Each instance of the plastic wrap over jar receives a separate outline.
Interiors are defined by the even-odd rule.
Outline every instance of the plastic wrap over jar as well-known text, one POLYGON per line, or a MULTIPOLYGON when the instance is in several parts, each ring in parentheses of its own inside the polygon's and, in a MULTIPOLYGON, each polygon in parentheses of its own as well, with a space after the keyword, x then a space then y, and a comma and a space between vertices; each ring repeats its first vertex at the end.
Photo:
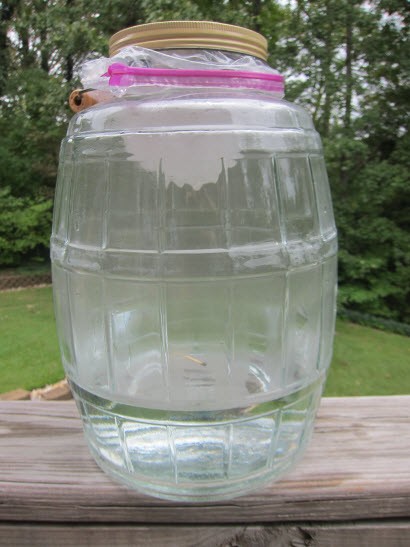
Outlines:
POLYGON ((262 74, 275 80, 277 73, 260 60, 224 52, 181 51, 155 52, 126 48, 116 58, 88 63, 83 71, 84 86, 107 90, 110 99, 74 115, 62 145, 54 214, 52 244, 53 280, 57 325, 63 363, 82 417, 86 439, 97 462, 111 475, 142 492, 172 499, 202 501, 234 497, 283 475, 301 455, 310 436, 332 352, 336 287, 336 231, 320 139, 304 109, 278 98, 274 90, 229 86, 235 72, 262 74), (201 71, 184 85, 152 81, 139 85, 133 78, 164 77, 155 70, 173 71, 172 78, 186 77, 183 71, 201 71), (205 71, 226 73, 226 86, 196 85, 205 71), (116 76, 131 78, 125 82, 109 81, 116 76))
POLYGON ((87 62, 82 67, 80 72, 83 88, 108 91, 117 96, 121 96, 132 93, 132 87, 145 85, 183 87, 228 87, 261 89, 272 92, 279 97, 283 97, 284 81, 282 76, 263 61, 249 55, 241 55, 237 53, 206 50, 176 50, 172 53, 155 51, 135 46, 129 46, 112 58, 101 58, 87 62))

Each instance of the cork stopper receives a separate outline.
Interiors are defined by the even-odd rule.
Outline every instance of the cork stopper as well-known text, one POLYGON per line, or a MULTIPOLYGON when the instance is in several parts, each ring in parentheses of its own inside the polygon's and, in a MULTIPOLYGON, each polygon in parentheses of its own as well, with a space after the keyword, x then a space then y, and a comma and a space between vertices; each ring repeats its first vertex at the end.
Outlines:
POLYGON ((79 112, 83 110, 92 106, 98 102, 97 98, 92 96, 89 90, 75 89, 77 90, 72 91, 69 97, 69 106, 73 112, 79 112))

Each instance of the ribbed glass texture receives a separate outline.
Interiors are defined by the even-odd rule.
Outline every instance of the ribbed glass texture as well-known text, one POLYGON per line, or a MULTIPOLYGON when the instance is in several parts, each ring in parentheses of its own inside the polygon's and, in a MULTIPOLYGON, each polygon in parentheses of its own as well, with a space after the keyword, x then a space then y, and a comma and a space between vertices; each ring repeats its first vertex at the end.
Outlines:
POLYGON ((281 475, 297 459, 309 437, 331 355, 335 313, 336 275, 336 231, 320 140, 308 116, 301 108, 258 92, 174 90, 170 93, 133 97, 95 106, 74 117, 62 146, 52 237, 53 283, 61 356, 82 416, 86 438, 97 461, 110 474, 144 492, 173 499, 209 500, 235 496, 281 475))

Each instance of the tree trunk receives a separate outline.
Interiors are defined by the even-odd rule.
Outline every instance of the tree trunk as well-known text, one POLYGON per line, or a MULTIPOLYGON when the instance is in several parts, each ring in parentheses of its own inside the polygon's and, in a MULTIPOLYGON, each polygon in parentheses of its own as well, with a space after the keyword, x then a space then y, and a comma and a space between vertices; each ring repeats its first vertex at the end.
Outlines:
POLYGON ((350 129, 351 115, 352 93, 353 89, 352 66, 353 31, 352 4, 350 1, 346 17, 346 42, 345 46, 346 56, 345 66, 346 74, 346 87, 345 102, 344 125, 346 130, 350 129))
POLYGON ((261 31, 261 27, 260 18, 262 7, 262 0, 253 0, 252 5, 253 26, 255 31, 259 32, 261 31))
MULTIPOLYGON (((70 82, 73 78, 73 74, 74 64, 73 57, 71 53, 66 54, 65 63, 65 77, 67 82, 70 82)), ((70 22, 72 22, 72 18, 71 14, 72 12, 71 8, 73 4, 73 0, 66 0, 66 5, 67 13, 69 14, 70 18, 70 22)))
POLYGON ((329 1, 326 1, 325 5, 326 9, 326 28, 324 29, 325 35, 325 56, 323 60, 324 88, 325 97, 321 122, 321 133, 323 137, 326 137, 329 133, 333 91, 331 83, 332 78, 331 71, 331 67, 333 52, 333 43, 332 39, 333 23, 333 16, 331 7, 329 5, 329 1))
POLYGON ((7 37, 8 27, 18 3, 18 0, 10 0, 0 2, 0 97, 4 93, 8 76, 9 62, 8 39, 7 37))
POLYGON ((21 64, 24 69, 30 66, 32 59, 30 51, 29 35, 29 31, 28 27, 23 27, 19 34, 21 44, 21 48, 22 60, 21 64))
POLYGON ((48 53, 46 49, 47 34, 46 30, 42 30, 40 34, 41 44, 42 44, 41 51, 41 67, 45 72, 49 73, 49 58, 48 53))
POLYGON ((69 82, 73 79, 73 67, 74 63, 73 62, 73 58, 70 54, 66 56, 66 62, 65 77, 68 83, 69 82))

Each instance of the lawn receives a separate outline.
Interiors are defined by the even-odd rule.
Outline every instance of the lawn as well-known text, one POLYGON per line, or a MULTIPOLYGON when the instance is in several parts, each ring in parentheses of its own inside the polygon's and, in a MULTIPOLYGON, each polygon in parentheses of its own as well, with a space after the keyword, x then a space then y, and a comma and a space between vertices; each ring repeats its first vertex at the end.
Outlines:
POLYGON ((333 359, 328 378, 325 391, 325 396, 391 395, 402 394, 410 394, 410 338, 339 320, 336 327, 333 359))
POLYGON ((0 392, 4 392, 18 388, 32 389, 60 380, 64 375, 60 359, 53 311, 52 292, 50 287, 0 292, 0 392))
MULTIPOLYGON (((51 287, 4 292, 0 292, 0 393, 21 387, 27 390, 60 380, 63 376, 63 371, 60 361, 54 319, 51 287)), ((405 394, 410 393, 410 338, 365 327, 338 320, 336 330, 334 356, 325 392, 327 396, 382 395, 405 394)))

